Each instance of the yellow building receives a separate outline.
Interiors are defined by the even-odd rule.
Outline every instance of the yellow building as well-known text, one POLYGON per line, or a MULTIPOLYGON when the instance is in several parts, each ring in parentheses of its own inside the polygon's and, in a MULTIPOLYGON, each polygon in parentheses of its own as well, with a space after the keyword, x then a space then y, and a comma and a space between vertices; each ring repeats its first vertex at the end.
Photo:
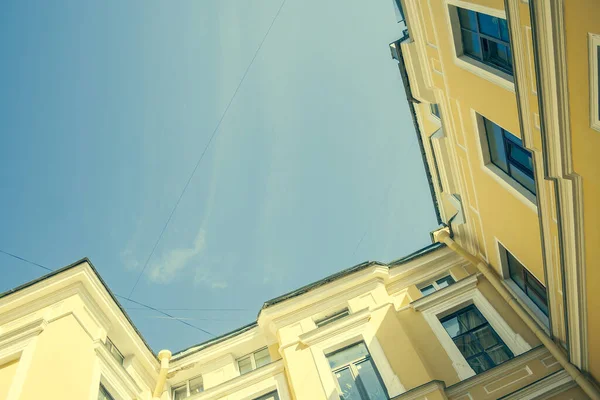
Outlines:
POLYGON ((600 273, 594 266, 600 241, 599 216, 594 206, 600 203, 600 170, 594 149, 600 149, 599 75, 600 47, 600 4, 591 0, 395 0, 403 38, 391 44, 392 54, 397 61, 415 123, 400 134, 418 134, 441 228, 432 233, 432 245, 390 263, 366 262, 264 303, 255 323, 187 349, 154 354, 87 258, 0 295, 0 400, 76 399, 149 400, 335 400, 600 399, 600 295, 594 294, 600 273))

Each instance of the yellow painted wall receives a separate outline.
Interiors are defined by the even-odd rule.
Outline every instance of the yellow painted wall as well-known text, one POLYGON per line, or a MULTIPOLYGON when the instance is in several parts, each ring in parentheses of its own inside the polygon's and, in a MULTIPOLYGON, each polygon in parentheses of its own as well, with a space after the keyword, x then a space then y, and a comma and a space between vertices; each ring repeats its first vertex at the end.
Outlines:
POLYGON ((8 395, 8 391, 10 390, 11 384, 19 364, 19 360, 18 359, 4 364, 0 366, 0 400, 6 400, 8 395))
POLYGON ((51 322, 38 337, 30 367, 23 385, 20 400, 59 399, 89 399, 92 381, 95 355, 91 339, 72 315, 67 315, 61 319, 51 322))
POLYGON ((575 172, 581 176, 583 181, 584 221, 587 298, 589 351, 590 365, 589 370, 596 380, 600 383, 600 291, 598 290, 600 281, 600 269, 597 264, 600 257, 600 205, 600 133, 590 128, 590 87, 588 77, 590 73, 588 65, 588 33, 600 34, 600 7, 595 0, 570 0, 565 2, 565 17, 568 78, 572 142, 572 153, 575 172))
MULTIPOLYGON (((476 128, 472 114, 472 110, 501 126, 521 138, 515 93, 487 80, 456 64, 452 36, 448 22, 448 9, 442 0, 430 0, 431 8, 432 22, 436 30, 438 45, 437 49, 443 70, 443 80, 433 79, 446 103, 446 115, 444 122, 454 133, 449 138, 456 151, 452 173, 461 181, 465 191, 462 195, 469 226, 472 230, 483 254, 488 256, 490 264, 500 273, 501 269, 495 237, 501 242, 541 281, 545 282, 542 258, 542 252, 538 218, 535 209, 527 205, 527 200, 521 199, 503 186, 486 171, 482 165, 480 145, 476 128)), ((504 2, 500 0, 477 0, 468 2, 500 10, 504 10, 504 2)), ((432 71, 432 76, 442 76, 432 71)))
POLYGON ((395 310, 391 306, 382 310, 371 318, 376 327, 377 326, 376 336, 385 353, 388 360, 396 375, 400 378, 402 383, 407 390, 411 389, 431 380, 432 376, 403 326, 400 321, 396 316, 395 310))

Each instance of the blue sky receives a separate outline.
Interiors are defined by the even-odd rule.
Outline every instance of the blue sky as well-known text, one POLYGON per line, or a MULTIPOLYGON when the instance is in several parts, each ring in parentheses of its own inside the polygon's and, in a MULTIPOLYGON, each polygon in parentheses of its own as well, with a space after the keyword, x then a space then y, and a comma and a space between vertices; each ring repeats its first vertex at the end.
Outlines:
MULTIPOLYGON (((391 0, 287 0, 236 96, 132 297, 157 308, 214 308, 239 309, 215 312, 172 310, 172 314, 218 335, 254 320, 262 302, 365 260, 391 261, 430 243, 429 234, 437 225, 420 155, 396 63, 390 58, 388 44, 400 36, 391 0)), ((3 51, 0 67, 0 178, 2 185, 0 200, 0 248, 54 269, 88 256, 115 293, 128 295, 178 197, 281 4, 281 0, 111 1, 4 1, 0 18, 0 47, 3 51)), ((154 349, 177 350, 211 338, 207 335, 123 300, 133 320, 154 349)), ((45 274, 43 270, 0 254, 0 292, 45 274)))

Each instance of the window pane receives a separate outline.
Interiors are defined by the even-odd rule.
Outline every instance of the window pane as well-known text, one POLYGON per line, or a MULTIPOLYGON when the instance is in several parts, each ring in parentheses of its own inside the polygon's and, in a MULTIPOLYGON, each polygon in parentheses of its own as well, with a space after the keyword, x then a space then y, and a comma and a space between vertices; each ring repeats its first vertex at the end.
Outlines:
POLYGON ((378 376, 372 361, 369 359, 356 364, 356 366, 358 373, 358 379, 364 390, 367 394, 369 400, 388 400, 387 392, 378 376))
POLYGON ((524 173, 533 178, 533 166, 531 153, 527 150, 523 148, 513 144, 507 144, 509 162, 524 173))
POLYGON ((267 348, 260 350, 255 353, 255 363, 257 368, 269 364, 271 361, 269 353, 267 348))
POLYGON ((523 290, 525 290, 525 284, 523 276, 523 267, 514 257, 510 252, 506 251, 506 255, 508 263, 510 278, 523 290))
POLYGON ((452 318, 448 319, 442 323, 443 326, 450 336, 452 338, 453 338, 457 336, 461 333, 461 331, 457 316, 452 318))
POLYGON ((187 398, 187 388, 184 384, 184 386, 177 388, 173 390, 173 400, 179 400, 187 398))
POLYGON ((506 345, 502 345, 498 347, 487 351, 488 356, 489 356, 494 363, 494 364, 498 365, 505 361, 509 360, 513 357, 512 352, 508 349, 506 345))
POLYGON ((488 62, 505 70, 505 72, 512 74, 512 60, 509 48, 503 44, 497 43, 491 40, 483 39, 485 45, 484 48, 484 61, 488 62))
POLYGON ((101 385, 99 390, 98 399, 99 400, 114 400, 110 395, 106 389, 101 385))
POLYGON ((465 332, 486 323, 486 321, 478 310, 474 307, 470 307, 467 311, 462 313, 458 315, 458 319, 461 327, 461 332, 465 332))
POLYGON ((440 288, 444 288, 456 282, 455 281, 452 277, 453 276, 446 276, 436 281, 436 282, 440 288))
POLYGON ((470 334, 467 334, 454 338, 454 342, 465 358, 473 356, 482 352, 483 350, 479 343, 474 335, 470 334))
POLYGON ((508 43, 510 40, 508 29, 507 22, 505 19, 501 19, 499 20, 500 30, 500 38, 508 43))
POLYGON ((484 34, 495 38, 500 39, 500 28, 499 23, 500 19, 495 17, 480 13, 477 13, 479 24, 479 31, 484 34))
POLYGON ((279 400, 279 397, 277 391, 261 396, 259 398, 253 399, 256 400, 279 400))
POLYGON ((485 325, 484 327, 473 332, 473 334, 477 339, 480 345, 484 350, 497 346, 499 343, 499 341, 495 334, 489 325, 485 325))
POLYGON ((440 112, 439 105, 437 104, 430 104, 430 109, 432 114, 435 116, 439 118, 441 118, 441 114, 440 112))
POLYGON ((203 382, 202 375, 198 377, 194 378, 189 381, 190 395, 203 392, 203 382))
POLYGON ((461 27, 472 31, 477 32, 477 20, 476 13, 470 10, 465 9, 461 8, 457 8, 458 13, 461 27))
POLYGON ((432 293, 436 291, 436 290, 433 285, 428 285, 430 286, 425 287, 421 289, 420 288, 421 293, 425 296, 432 293))
POLYGON ((368 355, 368 352, 363 342, 361 342, 352 346, 339 351, 333 353, 327 356, 329 363, 331 368, 335 368, 368 355))
POLYGON ((487 370, 495 366, 484 354, 477 356, 470 359, 468 361, 469 364, 476 374, 478 374, 487 370))
POLYGON ((341 391, 341 399, 346 400, 362 400, 357 388, 353 377, 349 367, 343 369, 336 372, 335 375, 338 381, 341 391))
POLYGON ((242 359, 238 360, 238 367, 239 365, 240 374, 244 374, 249 372, 252 371, 252 366, 250 357, 249 356, 242 359))
POLYGON ((488 143, 490 154, 491 161, 497 166, 505 172, 509 174, 508 166, 506 162, 506 156, 504 146, 504 141, 503 137, 502 130, 499 126, 488 120, 484 118, 484 122, 488 143))
POLYGON ((482 59, 482 55, 481 50, 479 35, 463 29, 461 32, 462 36, 463 50, 464 54, 470 55, 478 59, 482 59))
POLYGON ((519 183, 533 194, 536 194, 535 182, 532 178, 523 172, 515 166, 512 166, 510 172, 510 176, 512 177, 519 183))
POLYGON ((315 321, 316 326, 319 327, 323 326, 336 321, 349 315, 349 311, 348 309, 344 309, 332 315, 326 317, 322 319, 315 321))

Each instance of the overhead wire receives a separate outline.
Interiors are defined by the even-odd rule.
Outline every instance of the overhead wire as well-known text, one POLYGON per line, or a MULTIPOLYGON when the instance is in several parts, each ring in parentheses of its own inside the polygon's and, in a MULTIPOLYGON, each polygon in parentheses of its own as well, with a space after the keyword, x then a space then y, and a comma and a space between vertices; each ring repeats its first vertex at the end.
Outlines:
POLYGON ((186 191, 200 164, 217 133, 225 117, 248 73, 267 38, 275 22, 279 16, 287 0, 283 0, 279 8, 263 38, 256 50, 253 57, 247 67, 235 90, 222 114, 197 162, 188 179, 173 208, 154 245, 150 253, 145 262, 143 267, 134 284, 130 292, 128 297, 131 297, 136 288, 154 253, 163 236, 165 231, 168 226, 186 191))
MULTIPOLYGON (((148 305, 128 298, 124 296, 119 295, 115 293, 115 296, 124 299, 147 309, 152 310, 181 323, 202 332, 211 336, 215 336, 216 335, 204 329, 189 323, 185 321, 171 315, 161 310, 148 305)), ((38 263, 34 262, 30 260, 0 249, 0 253, 4 254, 19 260, 30 264, 48 271, 54 272, 54 270, 38 263)))

